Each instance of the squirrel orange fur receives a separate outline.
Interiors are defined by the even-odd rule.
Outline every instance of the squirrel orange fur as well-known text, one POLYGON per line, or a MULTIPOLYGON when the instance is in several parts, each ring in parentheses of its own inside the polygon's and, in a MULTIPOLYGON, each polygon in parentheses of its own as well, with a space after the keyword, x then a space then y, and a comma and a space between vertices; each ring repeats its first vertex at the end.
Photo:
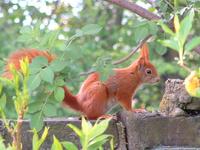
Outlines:
MULTIPOLYGON (((100 79, 100 74, 97 72, 90 74, 87 78, 83 83, 77 95, 72 95, 70 91, 68 90, 66 86, 64 87, 65 95, 63 102, 63 104, 70 107, 76 111, 78 111, 85 115, 89 119, 96 119, 99 117, 104 116, 108 103, 113 100, 119 102, 126 110, 130 111, 137 112, 137 110, 132 108, 132 98, 139 86, 145 83, 155 83, 160 80, 159 76, 154 65, 150 63, 148 46, 145 42, 141 48, 141 52, 139 58, 126 68, 116 69, 113 70, 114 73, 103 83, 100 79)), ((41 51, 34 49, 24 49, 26 50, 17 51, 11 54, 8 60, 7 65, 5 68, 5 73, 1 76, 11 79, 12 75, 9 70, 8 65, 12 63, 15 65, 18 70, 20 70, 19 60, 25 57, 28 57, 30 63, 35 57, 39 56, 43 56, 47 58, 49 62, 57 58, 55 56, 45 51, 41 51)))

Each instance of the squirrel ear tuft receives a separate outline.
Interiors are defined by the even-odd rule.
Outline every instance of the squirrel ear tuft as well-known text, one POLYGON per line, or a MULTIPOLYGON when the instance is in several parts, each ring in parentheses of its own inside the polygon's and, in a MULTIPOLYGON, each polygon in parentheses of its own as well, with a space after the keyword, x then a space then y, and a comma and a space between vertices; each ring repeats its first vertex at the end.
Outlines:
POLYGON ((149 60, 149 49, 147 43, 144 43, 141 48, 141 58, 142 56, 145 60, 149 60))

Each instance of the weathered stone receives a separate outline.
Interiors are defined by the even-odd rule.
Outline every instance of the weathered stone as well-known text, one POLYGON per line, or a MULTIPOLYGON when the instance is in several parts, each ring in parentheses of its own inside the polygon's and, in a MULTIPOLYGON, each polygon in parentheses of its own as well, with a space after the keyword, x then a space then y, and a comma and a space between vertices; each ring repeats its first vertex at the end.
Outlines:
POLYGON ((168 116, 179 116, 186 115, 188 114, 184 112, 185 107, 192 102, 192 98, 187 92, 183 83, 185 81, 178 79, 168 79, 165 83, 165 92, 162 99, 160 103, 160 111, 163 115, 168 116))
MULTIPOLYGON (((45 126, 50 127, 48 136, 41 148, 41 150, 49 150, 52 144, 53 139, 53 135, 54 135, 61 141, 70 141, 74 143, 80 147, 80 143, 78 138, 74 132, 68 127, 66 125, 70 123, 79 127, 80 127, 81 123, 80 120, 74 118, 71 120, 63 118, 53 118, 49 119, 46 119, 45 122, 45 126)), ((119 150, 126 150, 125 136, 124 132, 124 128, 122 124, 114 120, 112 122, 111 120, 109 127, 106 132, 106 133, 111 134, 113 135, 116 149, 119 150)), ((23 149, 26 150, 31 150, 32 148, 32 135, 33 135, 30 131, 29 133, 30 129, 29 123, 28 121, 24 121, 22 129, 22 135, 23 149)), ((11 140, 9 136, 9 135, 5 129, 4 129, 0 131, 0 134, 7 140, 5 141, 9 141, 11 140)), ((107 144, 105 149, 109 149, 109 144, 107 144)))
POLYGON ((190 117, 167 117, 159 116, 158 114, 146 113, 140 113, 122 112, 120 116, 120 118, 125 126, 126 126, 126 131, 128 143, 128 149, 131 150, 140 150, 151 149, 162 145, 165 146, 196 147, 200 147, 200 116, 190 117))

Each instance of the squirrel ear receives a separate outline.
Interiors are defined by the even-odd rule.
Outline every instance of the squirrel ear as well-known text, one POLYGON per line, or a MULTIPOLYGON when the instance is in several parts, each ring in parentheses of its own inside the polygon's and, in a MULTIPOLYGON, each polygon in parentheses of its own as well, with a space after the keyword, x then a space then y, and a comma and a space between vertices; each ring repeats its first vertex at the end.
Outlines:
POLYGON ((145 60, 149 60, 149 51, 147 43, 144 43, 141 48, 141 58, 142 56, 145 60))
POLYGON ((143 70, 143 69, 145 65, 145 59, 142 57, 140 57, 138 61, 138 70, 143 70))

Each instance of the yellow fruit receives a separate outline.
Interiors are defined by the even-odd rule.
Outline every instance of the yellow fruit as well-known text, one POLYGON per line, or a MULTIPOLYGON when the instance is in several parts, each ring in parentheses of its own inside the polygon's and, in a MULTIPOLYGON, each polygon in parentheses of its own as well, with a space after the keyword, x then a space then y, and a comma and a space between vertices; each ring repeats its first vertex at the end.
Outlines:
POLYGON ((190 75, 186 78, 184 82, 185 86, 186 89, 189 94, 194 97, 200 97, 199 93, 198 95, 198 91, 200 88, 200 79, 197 75, 196 71, 192 71, 190 75))

